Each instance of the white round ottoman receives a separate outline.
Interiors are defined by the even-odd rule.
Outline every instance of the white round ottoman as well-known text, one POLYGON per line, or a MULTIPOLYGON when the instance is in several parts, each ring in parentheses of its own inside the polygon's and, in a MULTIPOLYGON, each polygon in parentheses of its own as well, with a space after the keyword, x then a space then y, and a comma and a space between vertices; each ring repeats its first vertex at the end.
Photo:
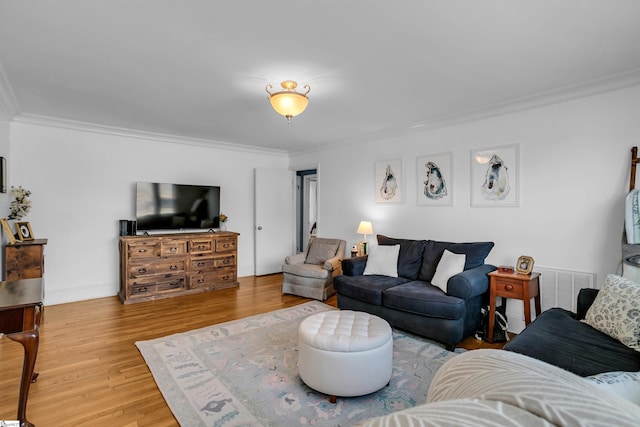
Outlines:
POLYGON ((302 321, 298 331, 298 363, 300 378, 311 388, 330 396, 331 403, 335 403, 336 396, 344 397, 361 396, 378 390, 389 383, 392 373, 393 340, 391 328, 385 320, 367 313, 345 310, 333 310, 312 315, 302 321))

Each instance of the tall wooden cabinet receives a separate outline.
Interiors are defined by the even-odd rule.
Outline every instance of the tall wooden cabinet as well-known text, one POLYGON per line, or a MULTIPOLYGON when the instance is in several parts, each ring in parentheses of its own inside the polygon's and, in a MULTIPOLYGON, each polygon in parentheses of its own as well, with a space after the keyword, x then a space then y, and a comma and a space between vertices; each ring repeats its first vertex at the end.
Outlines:
POLYGON ((35 240, 19 241, 13 244, 6 244, 4 251, 4 280, 9 281, 33 278, 41 278, 44 274, 44 247, 47 243, 47 239, 33 239, 35 240))
POLYGON ((120 287, 119 296, 125 304, 232 287, 237 287, 237 233, 221 232, 219 233, 201 233, 167 234, 144 236, 121 236, 119 245, 120 255, 120 287))

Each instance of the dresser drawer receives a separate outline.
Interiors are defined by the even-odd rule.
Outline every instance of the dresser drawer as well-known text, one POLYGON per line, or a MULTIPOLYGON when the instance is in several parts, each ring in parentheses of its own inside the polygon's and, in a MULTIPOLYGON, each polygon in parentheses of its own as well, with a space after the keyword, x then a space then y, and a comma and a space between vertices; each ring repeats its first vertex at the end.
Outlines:
POLYGON ((159 280, 136 280, 131 282, 130 291, 131 298, 140 297, 148 297, 160 293, 177 291, 181 291, 186 289, 185 275, 176 275, 169 277, 163 278, 159 280))
POLYGON ((185 258, 179 259, 168 259, 158 262, 133 265, 129 266, 129 277, 132 278, 158 274, 165 274, 181 272, 185 272, 185 258))
POLYGON ((214 242, 213 238, 208 238, 206 239, 194 239, 189 241, 189 255, 205 255, 214 253, 214 242))
POLYGON ((236 273, 235 269, 225 269, 221 270, 216 270, 215 272, 201 273, 191 273, 189 279, 189 289, 204 288, 212 289, 216 288, 225 287, 224 284, 235 285, 236 283, 236 273))
POLYGON ((235 238, 221 238, 216 240, 215 246, 215 250, 216 252, 220 252, 235 251, 237 242, 235 238))
POLYGON ((163 240, 160 245, 160 255, 163 256, 186 255, 187 251, 187 242, 183 240, 179 240, 163 240))
POLYGON ((231 256, 218 257, 214 258, 192 258, 191 261, 190 271, 193 273, 211 272, 217 269, 236 265, 235 256, 231 255, 231 256))
POLYGON ((135 259, 149 257, 153 257, 158 256, 159 241, 155 240, 146 240, 148 241, 136 242, 127 242, 127 250, 130 259, 135 259))

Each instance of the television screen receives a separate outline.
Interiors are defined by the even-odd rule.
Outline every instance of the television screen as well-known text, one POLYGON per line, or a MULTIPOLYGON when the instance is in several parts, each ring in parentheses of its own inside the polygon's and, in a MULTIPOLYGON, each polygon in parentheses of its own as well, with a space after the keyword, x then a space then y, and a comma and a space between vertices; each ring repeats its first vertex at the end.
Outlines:
POLYGON ((138 182, 136 193, 136 218, 138 230, 159 230, 206 229, 219 227, 220 205, 220 186, 207 186, 138 182))

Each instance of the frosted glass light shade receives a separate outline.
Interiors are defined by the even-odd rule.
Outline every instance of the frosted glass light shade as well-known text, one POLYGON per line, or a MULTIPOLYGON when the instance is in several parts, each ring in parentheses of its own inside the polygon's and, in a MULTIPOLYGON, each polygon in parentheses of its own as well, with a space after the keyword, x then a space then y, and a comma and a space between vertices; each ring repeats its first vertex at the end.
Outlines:
POLYGON ((303 86, 308 90, 304 93, 300 93, 296 91, 297 83, 294 81, 284 81, 280 84, 283 90, 279 92, 272 93, 268 90, 272 88, 271 84, 266 86, 266 90, 269 95, 270 102, 274 110, 280 114, 286 117, 289 122, 291 118, 302 113, 307 107, 309 100, 307 96, 310 90, 310 85, 303 86))

